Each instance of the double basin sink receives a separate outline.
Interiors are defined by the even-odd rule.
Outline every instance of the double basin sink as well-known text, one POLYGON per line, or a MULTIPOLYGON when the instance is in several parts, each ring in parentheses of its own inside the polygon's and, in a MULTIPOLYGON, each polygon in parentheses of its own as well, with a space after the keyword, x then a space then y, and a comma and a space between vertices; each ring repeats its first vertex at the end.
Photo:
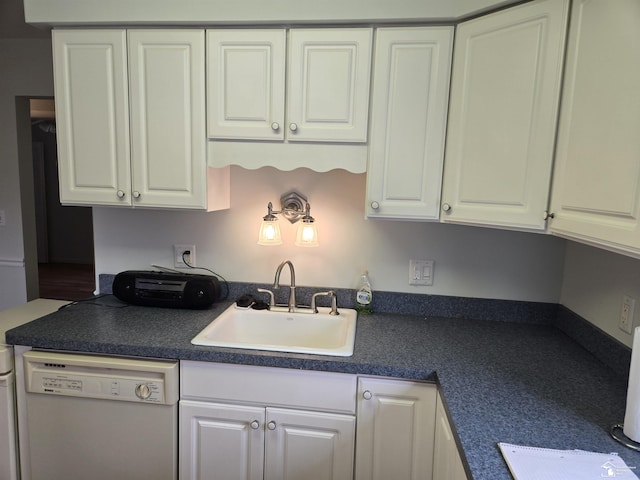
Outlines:
POLYGON ((248 349, 336 356, 352 356, 354 348, 357 314, 356 310, 340 308, 338 315, 331 314, 329 307, 318 307, 318 313, 297 311, 291 312, 276 309, 260 310, 241 308, 234 303, 216 318, 195 337, 190 341, 194 345, 248 349))

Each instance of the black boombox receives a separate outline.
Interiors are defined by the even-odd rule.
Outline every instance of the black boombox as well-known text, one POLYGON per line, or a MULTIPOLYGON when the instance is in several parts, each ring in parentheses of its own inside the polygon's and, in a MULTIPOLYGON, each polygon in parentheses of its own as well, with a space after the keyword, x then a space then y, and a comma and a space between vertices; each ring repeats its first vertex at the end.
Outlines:
POLYGON ((152 271, 125 271, 116 275, 112 287, 113 294, 119 299, 127 303, 137 305, 161 307, 199 309, 206 308, 220 299, 220 288, 218 279, 214 276, 193 274, 187 274, 152 271))

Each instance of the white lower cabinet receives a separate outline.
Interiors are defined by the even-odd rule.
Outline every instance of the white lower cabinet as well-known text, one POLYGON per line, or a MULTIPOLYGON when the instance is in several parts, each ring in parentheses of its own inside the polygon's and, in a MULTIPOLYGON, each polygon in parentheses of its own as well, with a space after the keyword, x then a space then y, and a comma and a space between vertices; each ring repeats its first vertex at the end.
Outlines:
POLYGON ((335 373, 190 361, 181 361, 181 396, 179 408, 179 468, 181 480, 353 480, 377 480, 400 479, 414 480, 465 479, 466 475, 444 408, 438 401, 437 386, 433 383, 335 373))
POLYGON ((348 480, 353 478, 353 468, 355 441, 355 399, 356 377, 352 375, 273 368, 194 362, 181 362, 180 441, 180 478, 197 480, 262 479, 348 480))
POLYGON ((181 457, 181 478, 198 479, 299 479, 352 479, 355 426, 355 416, 349 415, 278 408, 188 401, 183 401, 180 406, 181 424, 181 448, 190 454, 181 457))
POLYGON ((264 475, 264 429, 265 409, 241 405, 232 405, 206 402, 180 401, 180 479, 230 479, 261 480, 264 475))
POLYGON ((437 388, 435 384, 367 377, 362 377, 358 379, 357 442, 355 476, 356 480, 376 480, 399 479, 423 480, 432 478, 434 450, 434 435, 437 388))
POLYGON ((436 411, 435 439, 434 452, 433 480, 466 480, 467 476, 463 464, 440 394, 438 392, 436 411))

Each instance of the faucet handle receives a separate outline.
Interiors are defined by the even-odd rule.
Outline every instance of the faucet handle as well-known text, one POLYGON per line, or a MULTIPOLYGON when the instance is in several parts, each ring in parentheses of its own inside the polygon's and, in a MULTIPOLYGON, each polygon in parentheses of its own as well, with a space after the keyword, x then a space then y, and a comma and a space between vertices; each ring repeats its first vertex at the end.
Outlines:
POLYGON ((330 315, 339 315, 337 308, 337 297, 335 291, 332 290, 324 292, 318 292, 313 294, 311 302, 311 310, 315 313, 319 313, 316 304, 316 300, 318 296, 329 296, 331 299, 331 308, 330 315))
POLYGON ((261 293, 268 293, 270 298, 269 301, 269 306, 270 308, 275 306, 275 302, 274 293, 271 291, 267 289, 258 288, 257 291, 261 293))

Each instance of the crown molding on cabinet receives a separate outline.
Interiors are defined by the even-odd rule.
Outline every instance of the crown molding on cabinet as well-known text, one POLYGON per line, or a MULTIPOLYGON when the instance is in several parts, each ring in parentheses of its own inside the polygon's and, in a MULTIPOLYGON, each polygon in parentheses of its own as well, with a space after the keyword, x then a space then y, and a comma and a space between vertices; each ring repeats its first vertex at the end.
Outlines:
POLYGON ((517 0, 397 0, 324 0, 320 2, 305 0, 277 0, 269 3, 259 0, 241 0, 230 2, 223 0, 195 0, 191 2, 176 2, 172 0, 140 0, 133 2, 126 0, 114 0, 107 2, 99 0, 86 0, 79 2, 72 0, 24 0, 25 23, 39 25, 70 26, 75 24, 90 25, 220 25, 306 23, 395 22, 427 21, 440 22, 454 22, 495 9, 518 3, 517 0))

